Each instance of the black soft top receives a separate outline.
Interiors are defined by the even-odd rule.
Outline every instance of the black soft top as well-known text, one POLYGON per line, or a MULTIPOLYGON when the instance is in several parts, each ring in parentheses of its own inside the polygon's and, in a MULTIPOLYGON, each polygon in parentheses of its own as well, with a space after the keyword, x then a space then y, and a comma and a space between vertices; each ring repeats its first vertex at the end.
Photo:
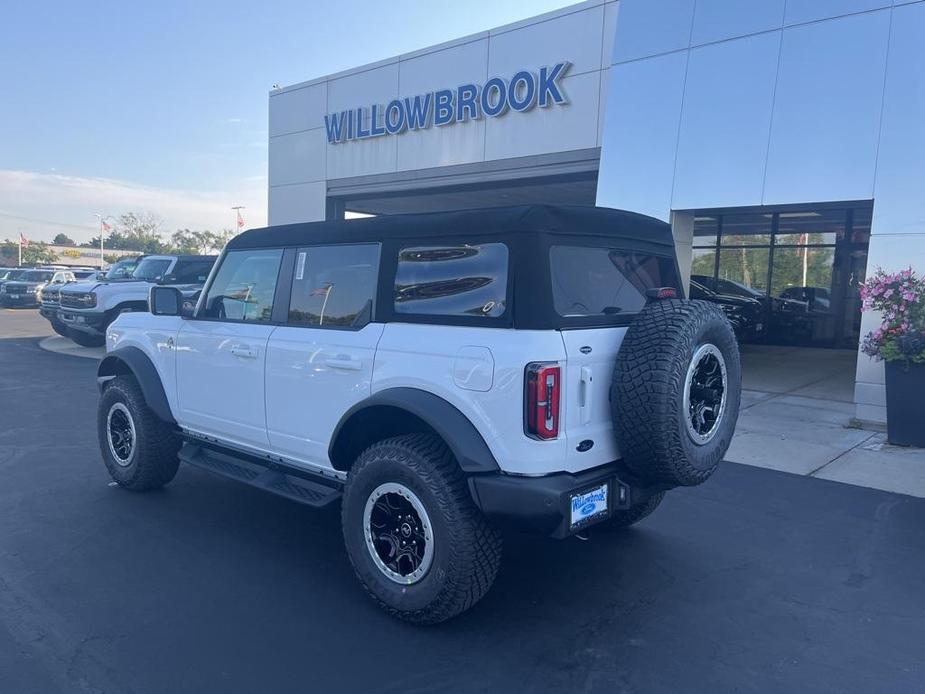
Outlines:
POLYGON ((427 238, 431 239, 497 236, 502 237, 513 234, 546 233, 587 237, 603 237, 622 248, 661 255, 674 255, 674 245, 670 226, 665 222, 640 214, 602 207, 562 205, 527 205, 446 212, 392 215, 346 220, 300 223, 251 229, 233 238, 227 245, 227 249, 289 247, 315 243, 346 242, 350 243, 382 241, 405 238, 427 238))

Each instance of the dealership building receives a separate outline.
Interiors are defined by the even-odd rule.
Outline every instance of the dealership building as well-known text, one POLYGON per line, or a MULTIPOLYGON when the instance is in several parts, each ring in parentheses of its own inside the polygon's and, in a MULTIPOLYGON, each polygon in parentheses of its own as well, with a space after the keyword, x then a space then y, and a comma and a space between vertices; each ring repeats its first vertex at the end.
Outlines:
MULTIPOLYGON (((733 288, 764 298, 768 312, 788 308, 786 320, 767 315, 767 340, 781 344, 857 350, 859 337, 877 322, 872 314, 861 315, 857 284, 876 268, 925 270, 925 216, 920 209, 925 177, 925 2, 898 0, 591 0, 550 13, 343 72, 272 90, 269 97, 269 218, 271 224, 341 218, 347 213, 390 214, 533 203, 594 204, 644 213, 671 222, 683 275, 692 287, 733 288)), ((858 355, 853 398, 858 421, 884 422, 886 417, 883 366, 858 355)))

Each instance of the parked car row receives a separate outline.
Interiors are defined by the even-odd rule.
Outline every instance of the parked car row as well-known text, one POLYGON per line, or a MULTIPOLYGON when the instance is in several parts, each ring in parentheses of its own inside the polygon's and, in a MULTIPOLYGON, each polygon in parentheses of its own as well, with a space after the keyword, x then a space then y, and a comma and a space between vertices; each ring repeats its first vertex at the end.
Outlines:
POLYGON ((156 285, 168 285, 176 287, 183 295, 186 308, 190 312, 217 256, 191 255, 153 255, 122 259, 115 263, 103 277, 49 285, 42 290, 40 298, 40 314, 50 322, 54 331, 83 346, 102 346, 105 342, 106 328, 120 313, 134 311, 147 311, 150 288, 156 285))
POLYGON ((784 290, 778 297, 770 296, 763 292, 731 280, 700 275, 691 275, 690 298, 705 300, 717 304, 723 309, 733 326, 739 341, 754 341, 778 334, 796 334, 808 318, 807 313, 828 310, 830 305, 828 290, 814 287, 791 287, 784 290))

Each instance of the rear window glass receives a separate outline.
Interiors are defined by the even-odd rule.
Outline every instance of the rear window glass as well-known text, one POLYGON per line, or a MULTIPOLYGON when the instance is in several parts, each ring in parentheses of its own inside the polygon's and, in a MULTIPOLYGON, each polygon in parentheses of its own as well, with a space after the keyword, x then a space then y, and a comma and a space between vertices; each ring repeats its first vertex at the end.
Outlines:
POLYGON ((559 316, 576 317, 608 315, 639 312, 646 303, 645 290, 656 287, 677 287, 678 283, 672 259, 604 247, 555 245, 550 248, 550 266, 554 307, 559 316))
POLYGON ((504 314, 507 303, 508 265, 508 247, 502 243, 489 243, 477 245, 452 245, 408 247, 400 250, 395 285, 395 313, 440 316, 500 317, 504 314))

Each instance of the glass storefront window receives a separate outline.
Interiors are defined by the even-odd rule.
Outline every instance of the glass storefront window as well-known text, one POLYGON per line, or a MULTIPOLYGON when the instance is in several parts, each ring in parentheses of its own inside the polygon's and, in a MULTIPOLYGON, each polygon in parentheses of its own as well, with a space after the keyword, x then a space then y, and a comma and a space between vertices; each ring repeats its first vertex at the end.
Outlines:
POLYGON ((754 246, 769 245, 771 241, 772 222, 773 214, 757 213, 759 214, 736 214, 722 215, 722 228, 721 245, 728 246, 750 245, 754 246))
POLYGON ((831 309, 833 268, 835 256, 835 248, 816 248, 808 247, 780 248, 775 250, 772 272, 772 296, 806 303, 809 311, 827 311, 831 309))
POLYGON ((696 216, 694 223, 693 242, 695 246, 716 246, 718 233, 719 229, 718 216, 696 216))
POLYGON ((779 213, 778 229, 774 240, 777 245, 806 245, 833 244, 844 237, 847 218, 847 210, 841 209, 834 210, 789 212, 779 213))
POLYGON ((763 292, 767 290, 768 265, 770 252, 768 248, 744 248, 724 248, 720 249, 719 271, 718 278, 732 281, 751 289, 763 292))
POLYGON ((711 248, 694 248, 693 252, 691 274, 693 278, 700 277, 704 277, 713 278, 715 265, 716 250, 711 248))

